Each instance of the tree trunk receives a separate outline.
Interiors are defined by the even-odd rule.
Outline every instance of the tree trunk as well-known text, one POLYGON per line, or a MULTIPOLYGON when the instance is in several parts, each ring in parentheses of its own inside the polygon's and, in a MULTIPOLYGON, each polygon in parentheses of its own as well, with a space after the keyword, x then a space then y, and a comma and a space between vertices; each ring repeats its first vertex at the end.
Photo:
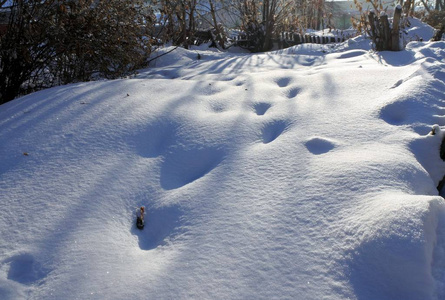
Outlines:
POLYGON ((429 14, 430 12, 430 7, 429 9, 428 5, 425 0, 421 0, 422 4, 423 2, 424 7, 429 14))
POLYGON ((222 39, 222 33, 220 32, 220 28, 219 28, 214 7, 213 2, 212 0, 209 0, 210 10, 210 11, 212 18, 214 28, 216 37, 216 41, 222 49, 225 49, 223 37, 222 39))
POLYGON ((186 10, 183 4, 182 11, 182 18, 181 22, 183 38, 183 45, 185 49, 188 49, 187 29, 186 20, 186 10))

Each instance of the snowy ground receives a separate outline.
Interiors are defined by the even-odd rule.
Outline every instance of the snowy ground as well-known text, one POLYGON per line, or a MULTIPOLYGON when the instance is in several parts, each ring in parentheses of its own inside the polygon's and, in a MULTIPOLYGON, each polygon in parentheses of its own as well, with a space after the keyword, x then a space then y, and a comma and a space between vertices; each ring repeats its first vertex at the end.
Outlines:
MULTIPOLYGON (((411 42, 405 51, 376 53, 369 50, 369 43, 359 38, 336 46, 307 45, 256 55, 198 51, 177 50, 159 59, 154 67, 141 71, 136 78, 68 85, 39 92, 0 106, 0 299, 393 299, 445 299, 445 202, 435 189, 445 173, 445 163, 439 158, 439 148, 444 132, 437 126, 435 136, 430 133, 433 125, 445 126, 445 42, 411 42), (146 229, 140 232, 134 226, 134 209, 143 204, 148 210, 146 229)), ((417 34, 431 34, 430 28, 415 28, 417 34)))

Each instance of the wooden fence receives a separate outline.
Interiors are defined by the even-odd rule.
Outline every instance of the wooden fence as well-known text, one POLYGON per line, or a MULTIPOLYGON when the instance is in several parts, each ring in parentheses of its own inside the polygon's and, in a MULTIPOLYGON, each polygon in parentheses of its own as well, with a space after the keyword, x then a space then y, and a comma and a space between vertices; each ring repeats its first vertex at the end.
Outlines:
MULTIPOLYGON (((353 37, 352 35, 345 33, 339 32, 339 34, 334 36, 323 36, 308 34, 304 34, 289 32, 282 32, 277 38, 273 39, 274 44, 278 45, 278 48, 281 49, 301 44, 309 43, 318 44, 323 44, 340 43, 345 41, 353 37)), ((240 35, 235 38, 235 44, 242 47, 248 48, 252 43, 247 35, 240 35)))

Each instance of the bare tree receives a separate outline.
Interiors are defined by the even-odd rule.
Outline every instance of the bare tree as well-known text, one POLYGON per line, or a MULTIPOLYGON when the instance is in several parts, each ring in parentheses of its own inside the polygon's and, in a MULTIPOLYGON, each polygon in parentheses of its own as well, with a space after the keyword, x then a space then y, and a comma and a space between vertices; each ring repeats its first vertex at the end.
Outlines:
POLYGON ((163 40, 171 40, 176 45, 182 45, 187 49, 196 30, 196 21, 197 7, 199 3, 198 0, 159 0, 159 10, 161 14, 161 20, 166 28, 163 35, 163 40))
POLYGON ((114 78, 132 71, 144 62, 150 51, 150 35, 153 19, 150 9, 146 10, 141 1, 129 0, 110 0, 106 1, 84 0, 11 0, 10 17, 6 34, 0 37, 0 104, 9 101, 20 94, 59 84, 82 80, 90 80, 95 76, 114 78))
POLYGON ((288 24, 296 10, 293 1, 283 0, 265 0, 261 1, 253 0, 244 0, 240 1, 232 1, 232 6, 239 16, 241 20, 241 29, 247 33, 249 39, 251 39, 253 44, 250 49, 255 52, 260 51, 266 51, 272 49, 274 36, 277 32, 277 29, 281 29, 288 24))
POLYGON ((225 42, 225 34, 224 36, 222 25, 219 24, 216 14, 216 8, 215 10, 214 0, 208 0, 209 8, 211 16, 211 23, 212 23, 215 35, 214 39, 219 45, 223 50, 225 47, 224 40, 225 42))

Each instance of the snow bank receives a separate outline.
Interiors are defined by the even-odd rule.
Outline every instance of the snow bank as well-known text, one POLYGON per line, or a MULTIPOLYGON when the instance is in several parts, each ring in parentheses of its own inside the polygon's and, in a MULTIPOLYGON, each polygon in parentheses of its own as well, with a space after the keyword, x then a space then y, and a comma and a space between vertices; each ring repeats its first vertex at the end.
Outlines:
POLYGON ((0 106, 0 295, 1 299, 112 299, 149 298, 236 299, 251 298, 350 299, 442 299, 445 295, 445 235, 444 200, 438 196, 437 184, 445 172, 445 163, 438 157, 444 124, 444 43, 413 42, 401 53, 373 53, 360 38, 329 49, 308 45, 257 55, 204 52, 200 60, 196 53, 179 48, 157 60, 157 65, 140 72, 135 78, 67 85, 35 93, 0 106), (134 209, 144 204, 148 211, 145 230, 135 229, 134 209), (435 123, 435 136, 430 133, 435 123))

